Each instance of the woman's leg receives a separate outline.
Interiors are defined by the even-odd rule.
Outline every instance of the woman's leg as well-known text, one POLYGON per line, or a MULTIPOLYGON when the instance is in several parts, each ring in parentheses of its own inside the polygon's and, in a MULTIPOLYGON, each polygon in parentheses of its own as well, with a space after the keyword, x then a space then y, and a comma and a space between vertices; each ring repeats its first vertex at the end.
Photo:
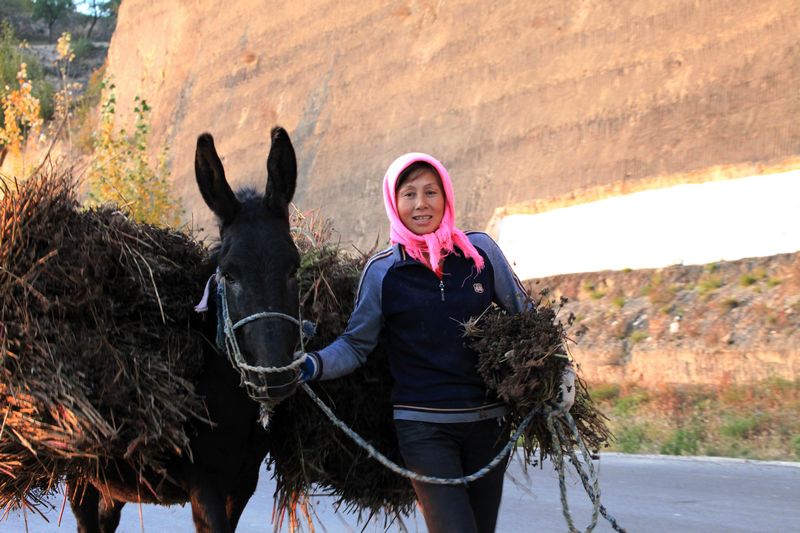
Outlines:
MULTIPOLYGON (((465 476, 461 460, 460 434, 457 427, 463 424, 440 424, 423 422, 395 420, 400 450, 407 468, 420 474, 446 478, 455 478, 465 476)), ((473 533, 478 531, 469 494, 466 487, 462 485, 442 485, 411 480, 429 532, 430 533, 473 533)))
MULTIPOLYGON (((463 445, 463 461, 465 473, 469 475, 481 469, 494 459, 507 443, 510 437, 508 426, 498 418, 474 423, 465 438, 463 445)), ((507 457, 488 473, 476 481, 469 484, 468 493, 479 533, 494 533, 502 494, 503 484, 507 461, 507 457)))

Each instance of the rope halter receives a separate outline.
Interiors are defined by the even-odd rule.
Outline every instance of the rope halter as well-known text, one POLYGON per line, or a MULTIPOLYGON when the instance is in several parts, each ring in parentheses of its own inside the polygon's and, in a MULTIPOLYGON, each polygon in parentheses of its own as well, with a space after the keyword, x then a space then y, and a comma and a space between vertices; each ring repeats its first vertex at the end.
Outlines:
MULTIPOLYGON (((224 349, 233 367, 240 374, 240 385, 244 387, 251 398, 261 403, 262 407, 262 419, 278 401, 269 391, 289 387, 294 387, 299 381, 299 373, 297 369, 306 359, 304 343, 307 338, 313 335, 315 329, 313 323, 299 319, 287 314, 279 312, 261 312, 250 315, 234 323, 231 319, 227 298, 227 292, 225 280, 217 272, 217 291, 219 307, 217 342, 220 349, 224 349), (236 338, 236 330, 249 323, 260 319, 280 319, 288 321, 296 325, 299 329, 300 351, 294 355, 302 354, 288 365, 275 367, 266 367, 248 364, 243 355, 236 338), (286 383, 277 386, 252 382, 252 376, 277 373, 294 371, 293 378, 286 383)), ((287 395, 280 395, 281 399, 287 395)))

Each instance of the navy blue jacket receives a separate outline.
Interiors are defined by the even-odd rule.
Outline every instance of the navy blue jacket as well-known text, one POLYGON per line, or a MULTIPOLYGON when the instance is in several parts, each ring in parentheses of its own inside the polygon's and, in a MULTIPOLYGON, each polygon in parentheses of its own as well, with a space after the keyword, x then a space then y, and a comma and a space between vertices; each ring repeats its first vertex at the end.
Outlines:
POLYGON ((374 255, 367 264, 360 280, 354 309, 345 332, 336 340, 316 355, 321 362, 319 379, 332 379, 349 373, 362 364, 376 345, 381 331, 385 330, 390 369, 395 382, 392 394, 395 418, 444 422, 460 422, 504 415, 505 406, 488 395, 486 387, 477 370, 478 353, 466 346, 467 340, 463 335, 463 324, 471 318, 479 316, 494 302, 510 313, 517 313, 528 305, 528 297, 496 243, 485 233, 469 232, 468 237, 484 259, 485 267, 479 274, 472 261, 459 254, 449 254, 444 261, 442 279, 424 265, 409 256, 400 244, 374 255))

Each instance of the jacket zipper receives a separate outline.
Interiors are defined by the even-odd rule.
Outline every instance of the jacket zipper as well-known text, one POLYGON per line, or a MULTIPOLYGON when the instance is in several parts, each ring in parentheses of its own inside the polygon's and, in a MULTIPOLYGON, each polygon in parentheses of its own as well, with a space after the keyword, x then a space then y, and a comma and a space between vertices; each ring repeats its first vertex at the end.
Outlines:
POLYGON ((439 286, 441 297, 441 301, 444 302, 445 300, 445 295, 444 291, 445 287, 444 288, 443 280, 440 280, 439 286))

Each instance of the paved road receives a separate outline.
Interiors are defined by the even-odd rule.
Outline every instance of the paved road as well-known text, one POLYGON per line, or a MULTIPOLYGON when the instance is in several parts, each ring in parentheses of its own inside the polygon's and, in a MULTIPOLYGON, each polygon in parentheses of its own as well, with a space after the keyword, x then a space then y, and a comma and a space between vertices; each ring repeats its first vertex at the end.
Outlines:
MULTIPOLYGON (((706 458, 680 458, 664 456, 633 456, 607 453, 599 461, 602 501, 611 514, 630 532, 684 532, 723 533, 800 532, 800 463, 782 463, 706 458)), ((497 533, 550 532, 567 532, 560 501, 557 478, 550 463, 542 470, 529 470, 527 476, 516 461, 509 467, 497 533)), ((133 533, 144 531, 150 533, 177 533, 193 531, 189 507, 172 507, 142 506, 143 520, 140 524, 138 506, 128 504, 124 511, 120 532, 133 533)), ((274 482, 264 473, 257 491, 244 513, 238 531, 244 533, 273 531, 270 519, 274 482)), ((351 515, 336 514, 328 498, 316 498, 317 531, 333 533, 360 531, 351 515)), ((54 509, 47 513, 50 523, 37 516, 28 515, 28 531, 35 533, 75 531, 75 524, 68 507, 59 528, 57 521, 63 497, 53 497, 54 509)), ((569 504, 577 527, 583 530, 589 523, 591 506, 575 474, 568 481, 569 504)), ((25 532, 24 516, 17 512, 0 524, 0 531, 25 532)), ((412 516, 405 521, 409 532, 425 532, 424 524, 420 516, 412 516)), ((602 532, 614 531, 602 517, 595 531, 602 532)), ((384 532, 383 523, 372 523, 365 532, 384 532)), ((397 525, 391 525, 387 531, 401 531, 397 525)))

